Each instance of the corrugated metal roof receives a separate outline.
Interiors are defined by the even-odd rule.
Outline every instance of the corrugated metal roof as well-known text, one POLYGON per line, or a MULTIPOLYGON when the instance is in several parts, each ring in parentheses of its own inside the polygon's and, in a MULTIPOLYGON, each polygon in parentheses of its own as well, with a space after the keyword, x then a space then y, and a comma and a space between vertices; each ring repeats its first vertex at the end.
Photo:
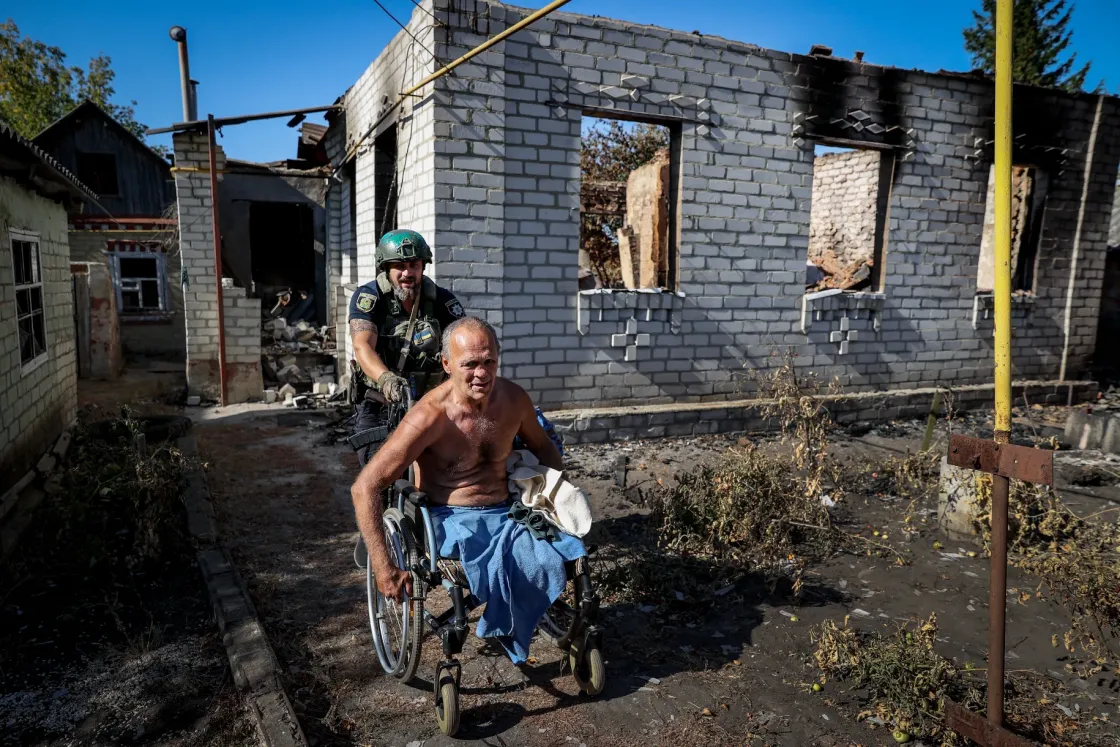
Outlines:
POLYGON ((57 180, 66 184, 80 196, 97 199, 97 195, 92 189, 85 185, 72 173, 51 156, 28 139, 17 133, 4 124, 0 122, 0 138, 22 150, 29 156, 47 167, 57 175, 57 180))

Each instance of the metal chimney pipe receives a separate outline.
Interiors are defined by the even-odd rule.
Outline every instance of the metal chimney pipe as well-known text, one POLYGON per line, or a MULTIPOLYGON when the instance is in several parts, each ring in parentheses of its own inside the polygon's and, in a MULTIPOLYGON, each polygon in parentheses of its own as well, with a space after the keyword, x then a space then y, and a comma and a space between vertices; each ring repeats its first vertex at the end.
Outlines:
POLYGON ((194 80, 190 80, 190 121, 197 121, 198 104, 197 93, 198 81, 194 80))
POLYGON ((186 29, 180 26, 174 26, 168 31, 171 38, 178 46, 183 112, 184 121, 194 121, 195 117, 192 102, 187 44, 187 34, 186 29))

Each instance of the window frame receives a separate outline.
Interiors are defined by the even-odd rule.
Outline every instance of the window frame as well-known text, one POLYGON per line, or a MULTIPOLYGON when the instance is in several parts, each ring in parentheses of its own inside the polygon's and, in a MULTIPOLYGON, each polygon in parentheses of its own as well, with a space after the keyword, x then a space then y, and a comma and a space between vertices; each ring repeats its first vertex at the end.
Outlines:
MULTIPOLYGON (((815 180, 816 172, 817 146, 831 147, 854 152, 877 152, 879 157, 876 179, 875 210, 875 225, 872 244, 870 284, 865 288, 839 288, 845 294, 868 294, 875 296, 886 294, 887 279, 886 268, 888 252, 890 248, 890 208, 900 161, 897 147, 891 145, 826 137, 810 139, 813 169, 812 174, 815 180)), ((807 231, 811 229, 815 199, 810 185, 810 213, 807 231)), ((823 291, 806 289, 804 296, 823 291)), ((805 256, 808 262, 808 250, 805 256)))
MULTIPOLYGON (((15 321, 17 338, 17 344, 20 348, 20 364, 21 376, 31 373, 49 359, 50 346, 46 319, 45 284, 43 279, 42 254, 42 244, 40 234, 32 231, 12 228, 8 230, 9 240, 9 249, 12 259, 12 283, 17 296, 20 291, 38 289, 39 293, 40 306, 37 313, 41 318, 43 334, 42 345, 43 351, 27 360, 23 359, 22 345, 19 345, 19 327, 21 319, 34 318, 36 313, 34 309, 21 317, 18 308, 18 299, 16 303, 15 321), (16 255, 15 244, 17 242, 33 244, 34 248, 34 281, 30 283, 18 283, 16 276, 16 255)), ((34 324, 32 320, 32 335, 34 335, 34 324)))
POLYGON ((158 248, 139 247, 127 250, 115 249, 106 250, 111 259, 111 270, 119 317, 123 322, 136 321, 163 321, 174 314, 170 293, 165 252, 158 248), (123 295, 127 292, 138 292, 142 295, 142 281, 152 279, 146 278, 121 277, 121 259, 154 259, 156 263, 156 279, 159 301, 159 308, 125 309, 123 295), (136 284, 136 288, 124 288, 129 281, 136 284))
MULTIPOLYGON (((585 118, 646 124, 667 128, 669 135, 669 159, 667 247, 667 264, 664 285, 633 288, 601 288, 580 290, 579 293, 607 293, 614 294, 659 292, 669 294, 678 294, 680 285, 681 229, 684 205, 681 184, 681 175, 684 158, 684 125, 690 121, 685 118, 586 105, 580 108, 580 143, 582 148, 583 137, 582 126, 585 118)), ((582 213, 579 217, 580 233, 577 241, 579 249, 583 248, 582 213)), ((581 192, 583 183, 582 167, 579 172, 578 184, 581 192)))

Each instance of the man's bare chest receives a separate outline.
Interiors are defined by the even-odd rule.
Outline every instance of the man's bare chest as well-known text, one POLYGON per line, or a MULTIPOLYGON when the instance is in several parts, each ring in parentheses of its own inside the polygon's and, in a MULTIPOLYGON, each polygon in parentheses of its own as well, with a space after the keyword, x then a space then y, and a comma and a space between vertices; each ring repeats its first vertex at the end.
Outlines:
POLYGON ((511 450, 513 440, 517 432, 517 424, 478 418, 470 422, 457 424, 436 441, 430 451, 436 466, 450 475, 460 474, 471 471, 481 466, 505 461, 511 450))

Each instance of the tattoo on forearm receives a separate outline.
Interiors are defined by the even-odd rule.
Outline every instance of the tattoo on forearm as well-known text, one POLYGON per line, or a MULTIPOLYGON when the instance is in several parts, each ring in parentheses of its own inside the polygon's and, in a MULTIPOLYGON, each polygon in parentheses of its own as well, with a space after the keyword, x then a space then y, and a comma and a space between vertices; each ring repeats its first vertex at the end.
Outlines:
POLYGON ((360 332, 375 331, 375 325, 370 320, 350 320, 349 323, 350 334, 353 335, 360 332))

